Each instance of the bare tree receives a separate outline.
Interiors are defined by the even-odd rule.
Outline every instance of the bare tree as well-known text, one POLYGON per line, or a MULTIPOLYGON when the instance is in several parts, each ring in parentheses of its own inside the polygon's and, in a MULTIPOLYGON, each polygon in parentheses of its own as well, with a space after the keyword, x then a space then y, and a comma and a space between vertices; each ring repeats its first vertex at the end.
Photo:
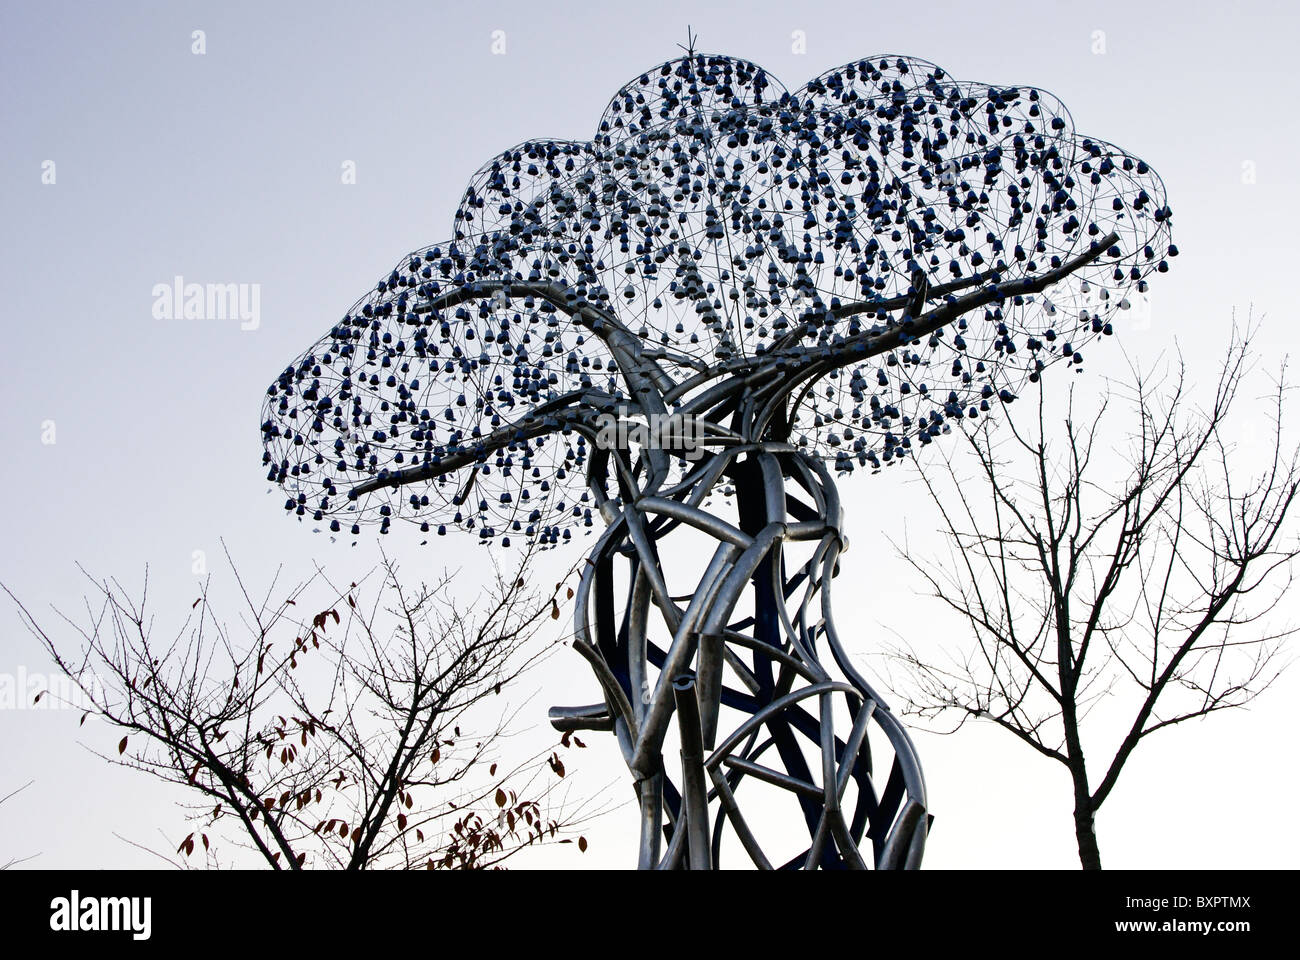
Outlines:
POLYGON ((896 653, 920 678, 909 696, 909 712, 932 719, 942 716, 991 721, 1070 771, 1074 802, 1074 826, 1082 867, 1101 868, 1094 820, 1141 741, 1164 728, 1249 702, 1276 679, 1280 644, 1294 629, 1265 622, 1290 584, 1297 543, 1288 521, 1300 482, 1297 452, 1284 441, 1285 381, 1274 383, 1264 444, 1234 445, 1228 416, 1252 368, 1251 333, 1235 329, 1207 410, 1196 410, 1182 360, 1169 376, 1153 379, 1136 371, 1124 391, 1108 392, 1095 415, 1077 417, 1073 394, 1060 440, 1049 442, 1041 391, 1035 419, 1008 415, 1004 432, 987 425, 964 432, 977 470, 971 479, 950 456, 944 467, 918 465, 922 482, 941 511, 951 550, 945 562, 927 561, 901 551, 937 598, 969 625, 972 643, 943 666, 907 646, 896 653), (1116 441, 1110 409, 1118 394, 1130 403, 1128 442, 1116 441), (1263 452, 1251 477, 1245 458, 1263 452))
POLYGON ((553 647, 535 636, 558 611, 556 590, 539 592, 527 585, 530 550, 512 574, 496 571, 495 584, 468 607, 458 607, 449 596, 450 577, 416 587, 405 585, 391 559, 359 582, 338 586, 318 567, 313 578, 285 592, 275 582, 257 599, 229 563, 244 603, 240 627, 233 631, 212 608, 206 582, 181 629, 168 641, 155 641, 147 580, 137 601, 115 580, 98 583, 83 624, 62 617, 81 637, 78 651, 55 640, 19 602, 24 622, 91 703, 89 712, 117 727, 122 736, 109 759, 203 795, 187 807, 196 829, 181 841, 175 860, 201 852, 208 865, 221 866, 214 844, 222 836, 256 852, 271 868, 478 868, 499 865, 526 847, 545 842, 572 843, 584 810, 555 793, 565 768, 559 751, 582 743, 568 734, 554 750, 505 763, 498 758, 512 713, 473 708, 494 697, 553 647), (490 728, 470 732, 487 712, 490 728))

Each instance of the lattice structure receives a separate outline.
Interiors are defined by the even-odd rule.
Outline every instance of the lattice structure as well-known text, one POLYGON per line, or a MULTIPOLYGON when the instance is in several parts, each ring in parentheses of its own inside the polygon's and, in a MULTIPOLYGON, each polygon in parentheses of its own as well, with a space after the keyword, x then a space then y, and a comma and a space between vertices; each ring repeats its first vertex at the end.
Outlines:
POLYGON ((343 532, 405 519, 440 535, 458 526, 501 548, 525 540, 549 547, 600 528, 577 600, 576 641, 600 679, 604 703, 553 711, 557 727, 614 729, 638 787, 642 866, 717 865, 726 833, 757 865, 906 866, 919 863, 928 821, 921 772, 905 732, 844 654, 830 613, 830 580, 845 542, 833 476, 897 463, 965 419, 989 413, 1056 360, 1080 369, 1086 343, 1111 334, 1132 298, 1174 253, 1162 182, 1146 164, 1103 141, 1077 135, 1062 103, 1037 88, 964 83, 917 58, 871 57, 826 73, 793 93, 748 61, 690 53, 639 75, 615 94, 590 142, 529 141, 496 157, 473 177, 455 217, 453 239, 409 254, 268 389, 263 428, 269 477, 287 490, 286 510, 343 532), (774 865, 744 809, 756 783, 794 798, 809 832, 806 849, 774 865), (686 595, 673 595, 659 550, 685 534, 713 542, 712 560, 686 595), (894 757, 880 785, 866 735, 875 723, 894 757), (661 760, 674 715, 684 763, 676 781, 661 760), (690 428, 666 441, 652 429, 610 431, 611 422, 649 427, 672 415, 690 428))

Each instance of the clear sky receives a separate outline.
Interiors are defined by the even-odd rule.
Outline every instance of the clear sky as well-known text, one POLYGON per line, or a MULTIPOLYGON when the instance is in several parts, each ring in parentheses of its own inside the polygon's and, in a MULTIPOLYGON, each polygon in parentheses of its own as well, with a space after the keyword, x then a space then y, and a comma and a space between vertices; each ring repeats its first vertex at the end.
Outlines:
MULTIPOLYGON (((41 0, 0 6, 0 272, 7 365, 0 386, 0 484, 7 508, 0 577, 32 609, 77 608, 85 586, 75 565, 135 585, 148 563, 161 632, 178 627, 195 595, 196 550, 217 571, 223 537, 250 581, 264 584, 280 562, 291 580, 307 575, 315 559, 342 578, 375 562, 378 536, 336 543, 285 517, 260 468, 259 405, 267 383, 410 249, 445 238, 466 179, 504 147, 535 137, 588 139, 607 100, 628 78, 676 54, 692 24, 701 50, 753 59, 792 88, 832 67, 873 54, 909 54, 940 64, 958 79, 1042 86, 1068 104, 1078 130, 1114 142, 1150 162, 1166 181, 1180 256, 1154 286, 1150 320, 1119 332, 1125 352, 1146 362, 1181 344, 1196 378, 1210 377, 1235 310, 1265 317, 1261 342, 1270 361, 1295 348, 1299 129, 1295 122, 1297 8, 1287 2, 966 2, 526 3, 70 3, 41 0), (158 317, 155 286, 184 282, 256 285, 258 313, 252 320, 158 317)), ((1168 732, 1142 749, 1098 820, 1103 856, 1109 866, 1293 866, 1300 844, 1295 818, 1294 711, 1300 680, 1293 672, 1254 708, 1168 732)), ((186 832, 171 794, 136 774, 109 769, 79 744, 110 747, 110 733, 68 711, 0 710, 0 795, 32 779, 0 816, 0 859, 40 852, 35 867, 148 865, 149 856, 113 835, 171 850, 186 832)), ((991 729, 946 738, 917 734, 937 820, 927 862, 932 866, 1075 866, 1065 775, 991 729)), ((931 630, 879 602, 915 585, 881 538, 933 529, 937 520, 898 470, 845 481, 851 550, 842 568, 860 587, 836 592, 857 653, 866 659, 895 631, 931 630)), ((596 687, 576 654, 561 653, 534 683, 531 721, 542 726, 548 703, 593 701, 596 687)), ((472 576, 484 560, 471 539, 439 541, 436 554, 404 530, 383 544, 412 570, 463 565, 472 576)), ((48 673, 49 665, 10 607, 0 605, 0 674, 48 673)), ((636 840, 627 809, 597 826, 585 864, 630 865, 636 840)), ((591 735, 579 783, 623 787, 624 771, 611 738, 591 735)), ((1120 348, 1094 346, 1094 374, 1119 371, 1120 348)), ((1281 614, 1296 620, 1300 605, 1289 597, 1281 614)), ((577 863, 568 848, 548 863, 577 863)))

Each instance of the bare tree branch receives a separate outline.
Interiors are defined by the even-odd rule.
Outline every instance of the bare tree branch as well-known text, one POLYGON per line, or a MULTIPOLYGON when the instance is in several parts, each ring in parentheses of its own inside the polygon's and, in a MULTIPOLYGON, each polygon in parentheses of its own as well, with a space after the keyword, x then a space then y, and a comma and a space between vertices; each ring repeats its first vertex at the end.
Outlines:
POLYGON ((594 814, 589 803, 574 804, 561 788, 565 767, 559 753, 583 744, 569 735, 544 753, 506 760, 503 749, 514 713, 499 707, 501 693, 556 646, 538 635, 555 610, 566 576, 550 590, 538 590, 529 546, 516 568, 495 570, 494 583, 469 604, 454 601, 450 574, 431 584, 405 582, 389 557, 357 582, 335 583, 319 567, 307 581, 284 591, 277 576, 260 596, 248 589, 227 551, 226 555, 242 604, 239 627, 231 629, 215 611, 206 581, 180 629, 160 642, 149 606, 148 576, 137 601, 115 580, 95 581, 83 623, 58 614, 79 640, 76 650, 51 636, 13 595, 23 621, 99 716, 123 733, 115 754, 101 757, 185 788, 200 799, 187 805, 195 829, 164 859, 182 865, 198 850, 214 866, 217 840, 254 855, 272 869, 475 868, 498 866, 528 847, 549 842, 571 842, 574 830, 594 814))
POLYGON ((1256 465, 1243 462, 1251 452, 1236 445, 1230 414, 1253 365, 1250 346, 1254 330, 1235 327, 1207 409, 1192 409, 1186 368, 1180 359, 1170 380, 1133 369, 1130 383, 1112 389, 1093 412, 1079 419, 1071 393, 1060 442, 1051 442, 1042 390, 1032 420, 1008 414, 1000 431, 987 422, 966 432, 973 477, 950 456, 938 467, 918 465, 918 477, 935 504, 952 546, 946 564, 922 560, 894 544, 939 601, 971 629, 973 653, 941 668, 906 647, 894 653, 917 677, 905 709, 924 718, 956 713, 959 726, 972 717, 992 721, 1041 754, 1065 764, 1071 773, 1080 859, 1085 868, 1101 866, 1093 822, 1140 742, 1159 730, 1248 703, 1276 679, 1281 647, 1297 627, 1262 627, 1292 580, 1292 562, 1300 550, 1290 519, 1300 485, 1300 452, 1285 438, 1284 415, 1289 394, 1284 367, 1269 396, 1268 445, 1256 465), (1124 473, 1119 483, 1098 477, 1116 467, 1098 455, 1097 441, 1116 392, 1123 392, 1131 428, 1113 458, 1124 473), (1124 733, 1116 743, 1100 744, 1084 721, 1104 703, 1107 729, 1120 714, 1124 733), (1089 777, 1088 758, 1102 757, 1104 771, 1095 783, 1089 777))

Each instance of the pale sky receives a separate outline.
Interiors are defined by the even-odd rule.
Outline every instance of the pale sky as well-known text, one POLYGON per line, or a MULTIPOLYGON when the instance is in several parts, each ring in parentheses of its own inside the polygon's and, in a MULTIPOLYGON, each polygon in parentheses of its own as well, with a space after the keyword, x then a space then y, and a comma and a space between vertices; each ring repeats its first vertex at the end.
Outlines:
MULTIPOLYGON (((619 85, 677 53, 691 24, 701 49, 756 61, 791 89, 834 66, 880 53, 929 59, 961 80, 1041 86, 1067 103, 1078 131, 1111 141, 1150 162, 1165 180, 1180 256, 1154 286, 1150 320, 1091 350, 1091 376, 1121 372, 1124 354, 1147 363, 1181 345, 1195 379, 1207 380, 1226 341, 1232 310, 1265 318, 1260 341, 1270 363, 1300 343, 1293 296, 1300 141, 1289 96, 1300 76, 1293 48, 1300 17, 1288 2, 893 4, 849 2, 707 4, 667 1, 650 5, 579 3, 7 3, 0 11, 0 277, 8 298, 0 479, 10 508, 0 578, 35 612, 56 604, 75 615, 85 586, 75 565, 137 585, 147 564, 161 633, 178 628, 195 596, 195 551, 216 571, 223 537, 251 582, 265 584, 279 563, 297 581, 318 561, 342 578, 375 563, 378 535, 333 543, 284 515, 260 468, 259 407, 266 386, 408 250, 446 238, 465 182, 484 160, 527 138, 586 139, 619 85), (188 282, 259 285, 257 321, 158 319, 152 290, 179 275, 188 282)), ((1111 867, 1284 867, 1296 862, 1294 711, 1300 680, 1294 670, 1253 707, 1166 732, 1140 749, 1097 821, 1103 861, 1111 867)), ((69 711, 0 709, 0 794, 33 780, 0 815, 0 859, 39 853, 35 867, 149 867, 150 856, 113 835, 170 850, 188 832, 172 793, 140 774, 109 768, 78 743, 108 750, 117 736, 69 711)), ((952 738, 915 733, 936 820, 925 863, 932 867, 1077 867, 1066 775, 996 730, 970 727, 952 738)), ((868 665, 896 630, 920 645, 944 642, 936 619, 882 603, 917 588, 884 539, 902 534, 932 545, 937 518, 899 470, 843 481, 851 541, 835 591, 851 652, 868 665)), ((562 651, 517 694, 543 738, 547 705, 596 700, 596 685, 578 655, 562 651)), ((626 807, 591 828, 585 858, 564 847, 535 863, 621 867, 635 864, 635 817, 626 807)), ((396 531, 382 545, 412 571, 464 565, 468 590, 485 559, 471 536, 421 549, 415 531, 396 531)), ((0 604, 0 675, 48 674, 50 666, 9 605, 0 604)), ((592 733, 574 776, 580 790, 614 784, 611 799, 626 797, 626 774, 612 738, 592 733)), ((1300 601, 1287 598, 1279 620, 1300 620, 1300 601)))

